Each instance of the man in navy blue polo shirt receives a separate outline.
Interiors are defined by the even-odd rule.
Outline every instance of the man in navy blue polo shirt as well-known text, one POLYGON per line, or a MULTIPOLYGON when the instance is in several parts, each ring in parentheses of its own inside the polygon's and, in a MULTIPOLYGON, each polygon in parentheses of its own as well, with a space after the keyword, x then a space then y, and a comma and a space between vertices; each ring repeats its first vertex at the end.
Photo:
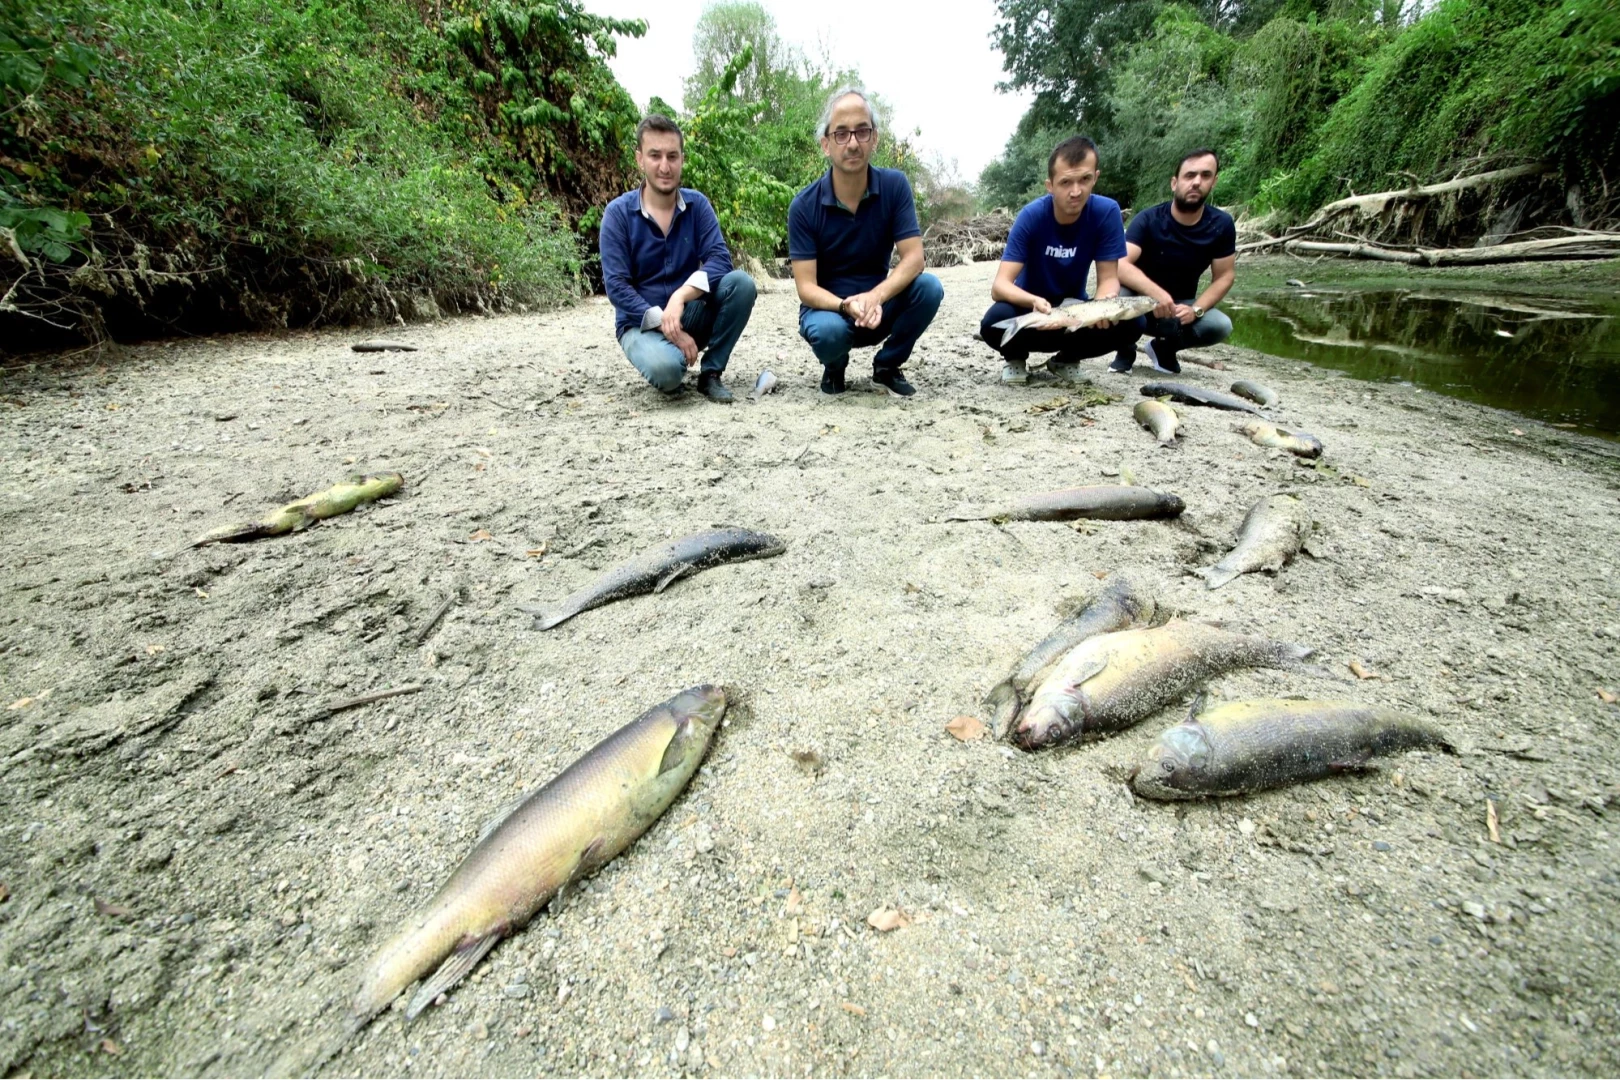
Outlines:
POLYGON ((873 358, 873 382, 902 398, 916 392, 900 370, 939 308, 944 290, 936 277, 924 272, 923 248, 910 183, 901 171, 869 166, 878 135, 875 115, 863 90, 844 87, 829 99, 816 133, 830 165, 828 172, 795 195, 789 214, 789 253, 801 308, 799 329, 824 367, 821 389, 826 394, 842 394, 850 348, 882 344, 873 358), (897 247, 901 258, 893 270, 889 268, 891 254, 897 247))
POLYGON ((617 197, 606 207, 600 230, 600 250, 605 289, 616 310, 615 333, 628 359, 653 387, 670 394, 680 391, 685 369, 694 364, 705 346, 697 387, 711 401, 726 403, 735 400, 720 378, 749 318, 756 298, 756 285, 746 272, 734 269, 711 204, 700 192, 679 187, 684 157, 684 137, 672 121, 655 113, 638 124, 636 160, 645 180, 641 188, 617 197))
MULTIPOLYGON (((1218 178, 1218 157, 1212 149, 1199 148, 1184 155, 1171 179, 1172 200, 1136 213, 1127 232, 1127 257, 1120 267, 1120 277, 1126 291, 1159 299, 1160 303, 1150 315, 1139 318, 1140 330, 1151 335, 1145 349, 1154 370, 1179 373, 1178 349, 1215 344, 1227 339, 1233 330, 1229 316, 1215 309, 1235 281, 1236 226, 1230 214, 1208 203, 1218 178), (1211 284, 1200 293, 1197 286, 1206 268, 1211 272, 1211 284)), ((1135 343, 1121 348, 1109 371, 1128 373, 1135 363, 1135 343)))
POLYGON ((1028 381, 1027 361, 1031 353, 1051 353, 1047 372, 1061 378, 1073 378, 1080 359, 1113 353, 1139 334, 1133 325, 1114 326, 1106 322, 1075 330, 1023 330, 1004 345, 1005 332, 992 324, 1032 312, 1047 313, 1067 299, 1087 299, 1086 284, 1093 261, 1097 269, 1097 300, 1119 295, 1118 263, 1127 253, 1121 210, 1113 199, 1091 194, 1099 175, 1098 151, 1091 139, 1077 135, 1058 144, 1049 156, 1046 195, 1025 206, 1014 221, 991 291, 993 302, 981 322, 981 338, 1004 356, 1002 383, 1020 386, 1028 381))

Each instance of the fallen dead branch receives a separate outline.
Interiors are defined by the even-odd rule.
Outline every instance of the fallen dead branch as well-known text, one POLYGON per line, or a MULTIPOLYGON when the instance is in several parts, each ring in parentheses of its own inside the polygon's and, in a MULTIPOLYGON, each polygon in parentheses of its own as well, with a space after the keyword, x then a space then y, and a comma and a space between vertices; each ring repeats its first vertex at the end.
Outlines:
POLYGON ((340 700, 321 707, 311 714, 307 722, 314 722, 326 718, 339 712, 399 696, 417 693, 425 688, 425 684, 413 683, 340 700))
POLYGON ((1004 210, 997 211, 962 220, 942 222, 931 225, 924 237, 925 263, 931 267, 962 265, 977 261, 995 260, 1001 258, 1013 220, 1013 214, 1004 210))
POLYGON ((1421 266, 1445 266, 1474 265, 1547 259, 1620 257, 1620 233, 1579 235, 1468 248, 1418 248, 1414 250, 1401 250, 1364 242, 1329 242, 1294 239, 1286 241, 1285 250, 1293 254, 1322 254, 1339 255, 1421 266))

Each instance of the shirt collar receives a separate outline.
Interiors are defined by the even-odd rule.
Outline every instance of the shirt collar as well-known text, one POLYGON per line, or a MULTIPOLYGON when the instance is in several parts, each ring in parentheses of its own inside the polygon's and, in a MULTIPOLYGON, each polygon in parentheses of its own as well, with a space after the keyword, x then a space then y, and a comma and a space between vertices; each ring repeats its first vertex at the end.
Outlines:
MULTIPOLYGON (((840 206, 833 184, 832 177, 833 171, 830 167, 823 176, 821 182, 820 203, 825 206, 840 206)), ((874 187, 875 171, 873 167, 868 165, 867 185, 861 199, 862 203, 871 198, 877 198, 878 194, 874 187)))
MULTIPOLYGON (((643 206, 642 199, 643 187, 633 190, 634 201, 636 210, 644 217, 652 221, 652 214, 643 206)), ((676 211, 683 212, 688 208, 681 188, 677 186, 676 211)))

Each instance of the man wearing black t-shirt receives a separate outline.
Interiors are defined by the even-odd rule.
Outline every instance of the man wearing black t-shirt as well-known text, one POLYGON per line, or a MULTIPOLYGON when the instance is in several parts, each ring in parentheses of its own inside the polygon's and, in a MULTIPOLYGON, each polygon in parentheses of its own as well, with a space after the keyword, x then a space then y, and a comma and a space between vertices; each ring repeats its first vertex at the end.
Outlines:
MULTIPOLYGON (((1141 331, 1151 336, 1145 349, 1154 369, 1174 373, 1181 371, 1176 355, 1181 348, 1209 345, 1224 341, 1233 330, 1229 317, 1215 309, 1235 281, 1235 226, 1231 215, 1208 203, 1218 177, 1218 157, 1213 150, 1200 148, 1184 156, 1171 180, 1172 200, 1151 207, 1133 216, 1127 231, 1127 257, 1117 265, 1123 295, 1140 294, 1162 301, 1152 313, 1137 320, 1141 331), (1211 283, 1200 293, 1196 290, 1204 270, 1211 270, 1211 283)), ((1108 370, 1118 373, 1130 372, 1136 353, 1134 343, 1121 349, 1108 370)))

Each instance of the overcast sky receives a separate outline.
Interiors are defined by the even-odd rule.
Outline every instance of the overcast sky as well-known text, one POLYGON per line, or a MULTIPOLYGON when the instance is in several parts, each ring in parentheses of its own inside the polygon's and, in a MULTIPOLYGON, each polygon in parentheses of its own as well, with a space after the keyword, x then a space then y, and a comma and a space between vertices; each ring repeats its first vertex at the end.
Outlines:
MULTIPOLYGON (((1001 55, 988 40, 997 13, 993 0, 969 0, 930 9, 913 1, 866 0, 835 6, 762 0, 763 6, 775 17, 781 37, 815 59, 827 54, 837 66, 857 68, 869 88, 893 104, 895 128, 904 134, 920 128, 916 141, 922 151, 955 160, 961 180, 975 183, 982 167, 998 155, 1027 107, 1030 95, 999 93, 994 86, 1002 78, 1001 55)), ((584 0, 587 9, 599 15, 646 19, 650 29, 640 40, 622 38, 611 68, 641 108, 656 94, 678 107, 683 101, 682 82, 693 70, 692 31, 706 0, 584 0)))

